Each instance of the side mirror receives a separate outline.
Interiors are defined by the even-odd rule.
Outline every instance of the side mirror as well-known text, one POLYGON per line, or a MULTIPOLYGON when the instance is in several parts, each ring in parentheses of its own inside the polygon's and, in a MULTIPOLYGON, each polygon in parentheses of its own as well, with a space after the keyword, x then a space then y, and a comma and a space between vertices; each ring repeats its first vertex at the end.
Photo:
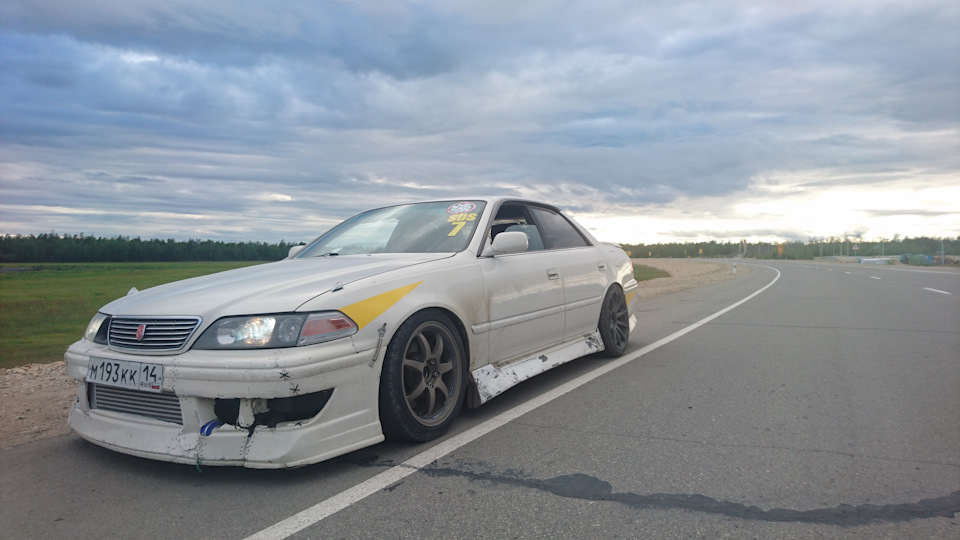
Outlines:
POLYGON ((500 232, 494 239, 492 245, 487 246, 481 255, 486 257, 525 252, 528 248, 528 238, 526 233, 518 231, 512 231, 510 232, 500 232))
POLYGON ((298 245, 290 248, 287 258, 292 258, 306 247, 305 245, 298 245))

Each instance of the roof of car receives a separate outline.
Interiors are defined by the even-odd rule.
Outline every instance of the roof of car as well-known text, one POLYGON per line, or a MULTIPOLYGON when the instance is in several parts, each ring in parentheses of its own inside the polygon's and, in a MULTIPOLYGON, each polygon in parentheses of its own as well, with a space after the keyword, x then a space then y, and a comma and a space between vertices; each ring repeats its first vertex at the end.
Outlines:
POLYGON ((396 204, 409 204, 434 202, 463 201, 482 201, 488 204, 493 205, 503 202, 519 202, 537 204, 555 208, 560 208, 557 204, 545 201, 534 200, 521 197, 500 195, 491 196, 489 195, 483 196, 475 195, 473 196, 453 197, 437 198, 420 200, 416 200, 396 204))

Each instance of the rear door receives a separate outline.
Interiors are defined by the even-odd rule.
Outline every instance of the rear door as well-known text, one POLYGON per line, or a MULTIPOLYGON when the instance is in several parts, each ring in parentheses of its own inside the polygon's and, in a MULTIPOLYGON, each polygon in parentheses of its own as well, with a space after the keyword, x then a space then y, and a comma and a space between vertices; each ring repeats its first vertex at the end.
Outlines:
POLYGON ((601 305, 606 286, 605 260, 598 248, 592 246, 568 220, 565 216, 550 208, 532 205, 531 210, 537 226, 543 237, 544 246, 552 256, 552 264, 559 274, 564 292, 564 326, 563 337, 564 341, 578 338, 596 329, 598 325, 601 305))

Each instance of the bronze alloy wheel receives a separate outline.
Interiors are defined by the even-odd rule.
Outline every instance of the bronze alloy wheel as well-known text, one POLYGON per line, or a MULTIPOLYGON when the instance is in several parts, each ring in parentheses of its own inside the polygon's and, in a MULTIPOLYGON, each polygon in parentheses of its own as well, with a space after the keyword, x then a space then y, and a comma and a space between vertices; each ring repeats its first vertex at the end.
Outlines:
POLYGON ((459 391, 460 353, 450 330, 441 324, 429 320, 416 329, 413 335, 407 342, 403 356, 403 374, 402 378, 405 401, 409 412, 424 426, 434 426, 443 422, 452 412, 451 398, 455 398, 459 391))
POLYGON ((422 441, 433 439, 443 433, 458 415, 465 395, 466 363, 461 339, 449 318, 444 313, 427 311, 416 314, 402 325, 388 347, 381 378, 381 395, 380 406, 381 422, 385 435, 392 439, 422 441))

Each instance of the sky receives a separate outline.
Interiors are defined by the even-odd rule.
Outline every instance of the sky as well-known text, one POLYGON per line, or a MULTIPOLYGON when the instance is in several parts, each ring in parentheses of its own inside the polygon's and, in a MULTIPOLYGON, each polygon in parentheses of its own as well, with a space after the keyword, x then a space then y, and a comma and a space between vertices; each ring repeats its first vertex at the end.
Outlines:
POLYGON ((960 237, 960 2, 948 1, 679 1, 447 0, 336 1, 168 0, 6 0, 0 4, 0 234, 65 234, 258 242, 307 241, 358 211, 399 202, 478 195, 507 195, 546 201, 568 210, 600 240, 636 244, 704 241, 806 241, 830 238, 960 237))

